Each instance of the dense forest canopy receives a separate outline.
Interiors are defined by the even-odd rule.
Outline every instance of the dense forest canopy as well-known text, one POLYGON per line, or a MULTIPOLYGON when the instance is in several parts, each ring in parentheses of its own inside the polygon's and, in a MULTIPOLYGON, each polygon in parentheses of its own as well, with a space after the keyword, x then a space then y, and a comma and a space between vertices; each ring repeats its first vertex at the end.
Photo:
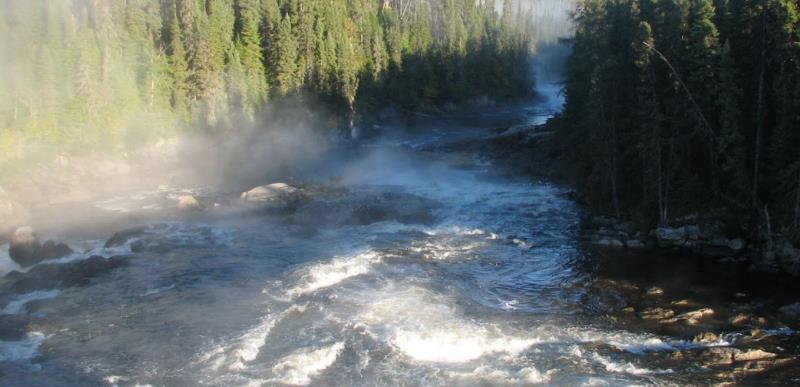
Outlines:
POLYGON ((747 223, 766 244, 774 231, 799 226, 800 218, 800 37, 798 3, 793 0, 586 0, 579 2, 574 51, 567 68, 567 104, 563 117, 553 124, 562 125, 570 159, 574 161, 592 204, 620 217, 633 217, 647 224, 665 224, 676 217, 722 209, 734 222, 747 223))
POLYGON ((532 91, 532 76, 527 62, 534 40, 530 12, 515 1, 469 0, 123 0, 25 1, 3 0, 0 7, 0 164, 41 149, 101 145, 116 149, 185 128, 230 129, 243 119, 253 120, 269 101, 290 98, 319 101, 345 124, 383 106, 393 104, 408 109, 480 98, 503 99, 525 96, 532 91))

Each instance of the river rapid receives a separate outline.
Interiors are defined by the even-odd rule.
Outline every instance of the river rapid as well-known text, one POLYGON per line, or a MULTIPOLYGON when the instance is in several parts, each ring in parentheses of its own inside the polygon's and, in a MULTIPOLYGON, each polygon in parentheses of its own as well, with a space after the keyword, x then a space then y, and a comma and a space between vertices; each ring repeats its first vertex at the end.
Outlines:
MULTIPOLYGON (((393 131, 347 146, 346 157, 301 184, 317 193, 314 206, 289 215, 234 213, 152 218, 131 225, 146 227, 136 237, 118 246, 103 247, 116 228, 64 231, 57 235, 80 252, 49 264, 73 267, 95 255, 121 262, 72 285, 6 287, 0 298, 0 328, 21 331, 16 339, 0 341, 0 386, 149 385, 158 386, 361 385, 571 385, 692 384, 741 381, 736 362, 712 362, 708 356, 754 336, 749 328, 724 323, 738 305, 750 305, 755 315, 774 304, 770 295, 737 294, 735 285, 673 280, 698 271, 694 264, 677 274, 670 268, 687 258, 661 257, 637 272, 649 275, 627 276, 626 268, 641 264, 651 253, 614 258, 583 246, 580 236, 582 213, 565 187, 500 172, 482 152, 460 150, 450 144, 482 141, 544 121, 563 103, 556 84, 542 84, 542 98, 531 106, 489 109, 423 121, 409 130, 393 131), (657 307, 679 314, 713 307, 723 324, 681 318, 669 324, 641 317, 657 307), (715 336, 697 340, 696 333, 714 329, 715 336), (135 248, 136 239, 150 241, 147 249, 135 248), (652 272, 668 270, 667 280, 652 272)), ((95 210, 127 214, 156 207, 186 193, 225 196, 218 188, 164 186, 157 189, 93 202, 95 210)), ((791 321, 768 318, 757 337, 777 358, 792 361, 798 350, 791 321)), ((17 268, 2 245, 0 260, 4 285, 36 271, 17 268)), ((764 381, 797 381, 792 362, 779 373, 766 374, 764 381)), ((745 279, 737 268, 726 278, 745 279)))

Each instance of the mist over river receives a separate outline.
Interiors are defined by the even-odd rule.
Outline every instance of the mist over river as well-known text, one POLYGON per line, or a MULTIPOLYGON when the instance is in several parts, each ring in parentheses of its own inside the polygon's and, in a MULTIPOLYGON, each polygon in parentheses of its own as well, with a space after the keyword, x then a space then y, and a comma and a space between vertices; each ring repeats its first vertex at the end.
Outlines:
MULTIPOLYGON (((626 275, 625 263, 649 259, 650 253, 618 258, 615 265, 601 267, 602 258, 583 247, 580 236, 581 209, 572 201, 569 188, 500 171, 483 152, 459 150, 457 143, 479 143, 544 121, 564 103, 556 84, 543 82, 537 102, 521 107, 493 108, 420 121, 403 131, 388 130, 368 140, 342 145, 340 160, 321 167, 300 184, 312 200, 289 213, 226 212, 189 216, 165 216, 119 227, 60 232, 61 239, 80 251, 57 261, 22 270, 9 260, 6 245, 0 249, 3 292, 0 296, 0 329, 17 332, 18 338, 0 341, 0 386, 150 385, 157 386, 360 385, 584 385, 689 384, 737 380, 736 363, 713 363, 705 356, 754 338, 779 359, 792 359, 799 352, 792 321, 772 319, 774 299, 749 292, 738 298, 734 283, 711 287, 685 273, 699 273, 694 265, 671 277, 626 275), (676 330, 632 316, 625 308, 635 305, 638 312, 668 305, 680 316, 681 306, 670 304, 686 297, 687 313, 709 305, 720 316, 734 312, 732 305, 758 304, 750 309, 769 316, 758 337, 745 328, 722 327, 712 322, 690 326, 679 319, 676 330), (86 277, 72 285, 33 286, 35 272, 43 265, 68 267, 86 277), (129 226, 143 226, 131 238, 106 248, 108 237, 129 226), (715 337, 697 340, 696 333, 714 329, 715 337), (85 275, 91 255, 93 273, 85 275), (690 278, 671 287, 675 278, 690 278)), ((92 204, 96 211, 127 215, 175 203, 175 197, 187 194, 223 198, 232 194, 218 187, 167 187, 108 198, 92 204)), ((766 381, 798 382, 792 369, 764 375, 766 381)), ((651 267, 672 268, 684 258, 655 258, 651 267)), ((734 266, 728 278, 743 278, 734 266)))

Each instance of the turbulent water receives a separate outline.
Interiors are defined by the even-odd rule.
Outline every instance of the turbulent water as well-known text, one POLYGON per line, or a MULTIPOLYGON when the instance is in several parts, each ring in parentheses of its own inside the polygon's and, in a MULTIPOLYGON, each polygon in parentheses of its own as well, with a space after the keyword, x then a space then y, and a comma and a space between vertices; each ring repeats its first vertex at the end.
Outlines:
MULTIPOLYGON (((497 136, 488 113, 451 121, 413 134, 381 137, 350 149, 351 157, 314 184, 344 186, 356 203, 380 193, 411 195, 434 202, 426 216, 404 215, 404 201, 391 210, 400 215, 374 222, 338 222, 314 219, 301 225, 278 216, 235 216, 180 218, 146 222, 148 235, 158 235, 160 247, 133 254, 123 266, 96 276, 83 285, 3 295, 0 317, 28 316, 34 319, 19 340, 0 342, 0 385, 209 385, 220 386, 295 385, 595 385, 687 383, 706 370, 687 363, 685 368, 664 365, 659 360, 686 349, 729 345, 730 336, 711 343, 693 343, 689 337, 615 325, 604 316, 620 300, 600 300, 579 241, 580 210, 561 186, 499 174, 480 154, 444 150, 449 143, 497 136)), ((97 254, 105 257, 131 253, 132 242, 107 249, 102 245, 114 230, 67 241, 80 252, 58 261, 64 266, 97 254)), ((94 206, 113 213, 151 207, 187 189, 163 189, 100 201, 94 206)), ((560 106, 560 97, 555 93, 513 117, 516 123, 539 123, 560 106)), ((5 256, 0 256, 3 273, 19 269, 5 256)))

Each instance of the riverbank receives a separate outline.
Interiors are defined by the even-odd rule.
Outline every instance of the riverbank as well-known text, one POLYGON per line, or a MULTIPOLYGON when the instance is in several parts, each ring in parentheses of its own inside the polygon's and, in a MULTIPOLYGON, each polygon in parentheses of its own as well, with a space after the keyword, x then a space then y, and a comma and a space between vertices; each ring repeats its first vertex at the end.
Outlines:
POLYGON ((458 144, 465 149, 480 149, 483 155, 494 162, 505 173, 523 175, 535 180, 542 179, 574 188, 569 196, 587 211, 581 223, 581 238, 587 244, 603 249, 660 251, 691 255, 717 261, 723 264, 733 262, 747 265, 751 271, 788 273, 793 276, 800 276, 800 249, 790 235, 789 229, 771 230, 771 239, 767 241, 754 237, 754 232, 748 231, 749 223, 740 214, 741 210, 722 203, 704 213, 692 213, 670 219, 667 224, 655 226, 639 220, 613 217, 603 212, 597 213, 589 204, 587 188, 576 171, 577 166, 570 163, 564 156, 567 151, 556 127, 548 123, 544 125, 531 125, 514 128, 497 128, 497 135, 487 140, 486 144, 458 144))

